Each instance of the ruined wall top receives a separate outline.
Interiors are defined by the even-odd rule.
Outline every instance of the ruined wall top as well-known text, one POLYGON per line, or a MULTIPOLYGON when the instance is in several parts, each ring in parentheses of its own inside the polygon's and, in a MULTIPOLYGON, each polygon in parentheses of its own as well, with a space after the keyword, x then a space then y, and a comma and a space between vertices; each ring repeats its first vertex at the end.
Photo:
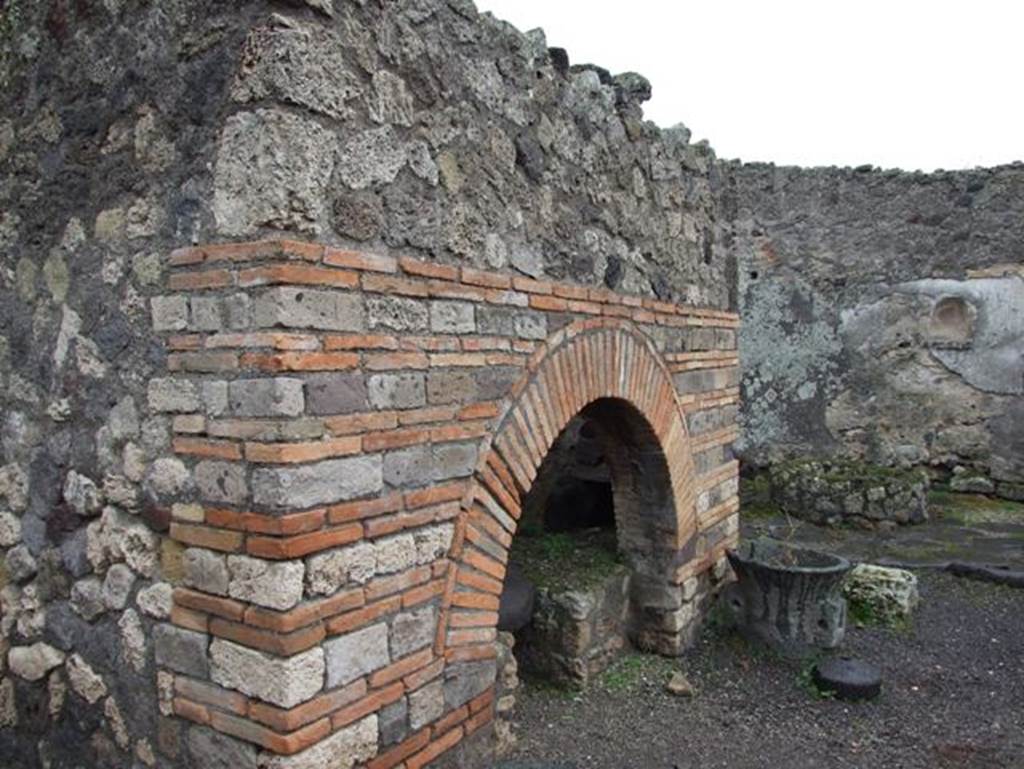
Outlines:
POLYGON ((899 282, 925 276, 963 279, 969 270, 1020 260, 1024 255, 1024 162, 995 167, 929 173, 869 168, 805 168, 731 162, 720 164, 724 175, 723 214, 734 226, 738 241, 771 243, 763 257, 800 271, 802 278, 824 285, 841 281, 843 285, 899 282))
POLYGON ((244 3, 230 11, 209 12, 205 3, 179 0, 156 12, 112 2, 88 11, 73 5, 34 19, 29 11, 14 15, 4 63, 14 99, 2 129, 22 151, 28 125, 15 117, 18 99, 31 106, 27 114, 46 115, 50 148, 74 154, 67 133, 88 134, 90 158, 111 168, 138 115, 147 114, 149 138, 160 137, 162 157, 154 160, 168 175, 146 181, 143 167, 117 163, 116 174, 90 185, 83 198, 113 205, 126 195, 144 195, 148 206, 170 203, 179 221, 161 224, 161 234, 199 243, 287 231, 347 244, 515 271, 537 278, 565 279, 724 308, 728 304, 727 269, 716 241, 712 193, 714 156, 705 144, 690 145, 686 129, 662 130, 643 120, 639 105, 651 92, 644 78, 630 73, 613 78, 598 67, 570 67, 565 52, 548 50, 542 31, 521 32, 460 0, 425 0, 385 5, 373 2, 244 3))

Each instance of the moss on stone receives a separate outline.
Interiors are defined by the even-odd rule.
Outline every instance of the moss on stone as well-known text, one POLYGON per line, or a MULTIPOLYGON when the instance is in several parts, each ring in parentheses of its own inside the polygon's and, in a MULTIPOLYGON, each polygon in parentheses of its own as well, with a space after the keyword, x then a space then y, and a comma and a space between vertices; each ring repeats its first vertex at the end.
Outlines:
POLYGON ((785 513, 816 523, 835 525, 849 518, 869 529, 884 524, 915 524, 927 519, 926 496, 930 481, 924 470, 896 468, 840 458, 797 458, 772 466, 769 472, 772 499, 785 513))
POLYGON ((773 473, 802 476, 813 474, 832 485, 850 482, 856 482, 867 485, 873 483, 885 484, 891 481, 928 479, 921 469, 905 469, 879 465, 855 460, 831 459, 818 459, 800 458, 780 463, 773 468, 773 473))
POLYGON ((957 522, 964 525, 974 525, 982 523, 1017 523, 1024 524, 1024 504, 978 494, 955 493, 946 489, 934 489, 929 493, 928 500, 929 510, 937 519, 957 522))
POLYGON ((773 518, 785 515, 772 498, 771 478, 768 473, 759 473, 751 477, 741 477, 739 484, 740 508, 742 516, 758 518, 773 518))
POLYGON ((614 530, 602 529, 593 529, 579 532, 549 533, 531 536, 522 532, 514 539, 509 558, 520 566, 527 577, 539 588, 548 588, 555 591, 593 586, 602 582, 614 573, 626 570, 617 552, 617 542, 614 530))

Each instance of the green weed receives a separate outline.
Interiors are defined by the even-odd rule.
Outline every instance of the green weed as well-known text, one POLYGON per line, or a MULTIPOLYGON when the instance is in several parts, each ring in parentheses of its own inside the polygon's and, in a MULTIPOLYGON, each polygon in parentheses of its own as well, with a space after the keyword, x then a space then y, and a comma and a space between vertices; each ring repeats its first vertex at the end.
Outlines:
POLYGON ((645 689, 663 687, 677 667, 674 660, 656 655, 635 652, 624 655, 614 662, 598 679, 597 685, 606 691, 618 693, 634 692, 645 689))
POLYGON ((528 578, 538 587, 545 587, 554 591, 583 588, 599 584, 617 572, 625 569, 617 552, 617 543, 614 530, 592 530, 572 533, 550 533, 537 536, 526 536, 522 531, 513 541, 510 559, 520 566, 528 578))
POLYGON ((847 600, 847 615, 848 623, 860 628, 871 627, 886 628, 903 635, 908 634, 912 628, 912 622, 910 617, 894 616, 880 612, 872 605, 863 601, 847 600))
POLYGON ((805 659, 796 677, 797 685, 815 699, 822 700, 834 699, 835 692, 820 689, 815 682, 813 673, 816 665, 824 659, 826 655, 820 654, 816 654, 805 659))

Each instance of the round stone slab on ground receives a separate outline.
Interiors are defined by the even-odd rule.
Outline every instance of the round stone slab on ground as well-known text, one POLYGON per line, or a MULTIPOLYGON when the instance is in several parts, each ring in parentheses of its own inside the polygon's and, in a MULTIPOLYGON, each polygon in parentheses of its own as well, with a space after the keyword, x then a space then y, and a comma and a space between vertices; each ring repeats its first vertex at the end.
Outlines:
POLYGON ((881 688, 881 671, 876 665, 860 660, 849 658, 832 658, 818 663, 813 669, 813 679, 816 686, 820 691, 834 694, 837 698, 848 701, 870 699, 878 695, 881 688))

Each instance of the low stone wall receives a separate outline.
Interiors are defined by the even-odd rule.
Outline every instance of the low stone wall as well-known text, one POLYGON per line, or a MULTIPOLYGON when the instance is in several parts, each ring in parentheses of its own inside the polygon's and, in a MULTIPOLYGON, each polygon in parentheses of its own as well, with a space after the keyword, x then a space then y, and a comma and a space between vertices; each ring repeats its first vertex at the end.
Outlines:
POLYGON ((519 653, 524 671, 563 685, 582 686, 609 666, 627 646, 630 615, 629 608, 629 572, 622 566, 597 584, 566 590, 558 590, 542 587, 536 593, 532 622, 519 635, 519 653))
POLYGON ((930 484, 926 473, 919 469, 897 470, 841 460, 794 460, 773 465, 769 471, 772 501, 786 514, 816 523, 829 525, 850 524, 865 528, 891 528, 897 525, 920 523, 928 519, 927 496, 930 484))

